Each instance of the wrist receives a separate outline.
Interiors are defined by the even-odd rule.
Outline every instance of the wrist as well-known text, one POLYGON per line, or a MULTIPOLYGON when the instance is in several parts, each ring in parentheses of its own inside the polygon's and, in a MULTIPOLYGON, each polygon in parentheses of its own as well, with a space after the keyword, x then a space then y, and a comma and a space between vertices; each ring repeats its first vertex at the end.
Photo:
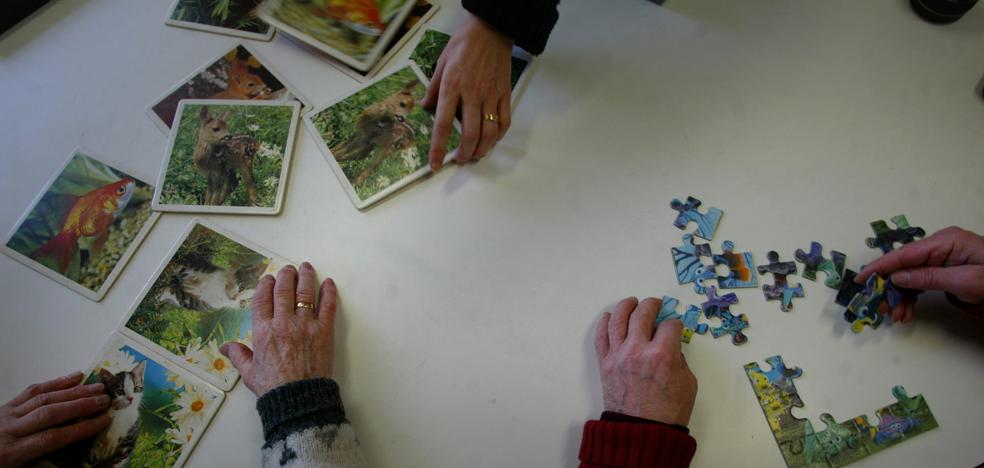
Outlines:
POLYGON ((265 393, 257 400, 256 407, 262 422, 265 442, 269 444, 285 438, 292 433, 302 431, 311 427, 332 424, 339 424, 346 421, 339 388, 335 381, 325 378, 315 378, 287 383, 265 393))
POLYGON ((492 39, 492 40, 503 48, 507 49, 511 52, 514 42, 512 38, 500 31, 494 26, 476 15, 469 13, 468 24, 469 29, 473 31, 478 31, 483 35, 492 39))
POLYGON ((599 419, 602 421, 647 424, 654 424, 663 426, 688 434, 690 432, 688 427, 684 425, 666 423, 662 421, 634 416, 612 411, 604 411, 599 419))

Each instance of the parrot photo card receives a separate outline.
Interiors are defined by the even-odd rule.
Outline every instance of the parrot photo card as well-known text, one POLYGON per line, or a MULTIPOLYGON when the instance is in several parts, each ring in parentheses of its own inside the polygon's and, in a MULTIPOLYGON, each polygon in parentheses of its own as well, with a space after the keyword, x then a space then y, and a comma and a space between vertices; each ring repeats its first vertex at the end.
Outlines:
POLYGON ((166 134, 170 132, 180 101, 186 99, 212 99, 257 100, 274 101, 287 100, 300 101, 304 108, 310 107, 310 102, 302 95, 266 60, 245 45, 240 44, 212 59, 171 88, 158 99, 147 107, 147 113, 157 126, 166 134))
POLYGON ((185 366, 200 378, 225 391, 232 390, 240 375, 219 349, 224 343, 234 341, 250 345, 252 341, 252 321, 251 302, 257 284, 265 274, 276 275, 281 268, 293 263, 248 242, 223 229, 196 219, 192 222, 138 296, 120 327, 121 333, 185 366))
POLYGON ((224 400, 224 393, 188 372, 179 362, 174 362, 115 332, 109 338, 93 362, 86 370, 84 384, 103 383, 111 400, 107 413, 111 419, 109 428, 92 438, 75 443, 44 457, 43 462, 37 466, 76 467, 84 466, 177 467, 184 465, 224 400))
POLYGON ((128 172, 101 161, 77 148, 46 185, 18 221, 0 248, 5 254, 91 300, 99 302, 103 298, 160 215, 150 210, 154 187, 128 172))
POLYGON ((300 103, 296 101, 188 100, 183 100, 179 105, 151 205, 154 210, 172 212, 277 215, 282 207, 300 112, 300 103))
MULTIPOLYGON (((418 104, 427 89, 427 81, 415 64, 410 63, 402 68, 368 83, 346 97, 305 114, 304 121, 340 182, 358 209, 365 209, 432 172, 428 163, 434 116, 418 104)), ((445 163, 452 159, 460 140, 460 131, 456 121, 447 145, 449 150, 445 163)))
POLYGON ((378 62, 384 51, 415 5, 416 0, 342 0, 332 1, 288 0, 266 0, 260 5, 257 15, 283 33, 311 46, 349 66, 361 72, 367 72, 378 62))
POLYGON ((274 28, 257 17, 255 13, 261 0, 227 1, 175 0, 169 10, 165 24, 178 27, 265 41, 269 41, 274 35, 274 28))

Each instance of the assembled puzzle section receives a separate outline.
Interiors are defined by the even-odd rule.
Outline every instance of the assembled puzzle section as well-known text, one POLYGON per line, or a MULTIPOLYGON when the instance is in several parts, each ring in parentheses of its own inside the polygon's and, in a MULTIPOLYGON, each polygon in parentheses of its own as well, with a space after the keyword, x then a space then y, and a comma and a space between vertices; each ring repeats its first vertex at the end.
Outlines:
POLYGON ((855 333, 860 333, 866 325, 876 330, 882 322, 884 317, 879 310, 883 302, 887 304, 889 308, 893 308, 900 304, 902 299, 902 294, 889 279, 885 279, 877 274, 872 274, 868 279, 862 291, 856 294, 848 304, 844 316, 845 320, 851 324, 851 330, 855 333))
POLYGON ((823 247, 819 242, 813 241, 811 244, 809 254, 801 249, 797 249, 794 256, 797 261, 804 264, 802 277, 811 281, 816 281, 818 271, 825 273, 826 276, 825 285, 833 289, 839 289, 842 281, 846 263, 846 255, 837 251, 830 251, 831 258, 827 258, 822 255, 823 247))
POLYGON ((797 268, 795 263, 791 261, 783 262, 779 261, 779 254, 775 251, 770 251, 767 255, 770 264, 757 266, 758 274, 772 273, 774 278, 774 284, 770 285, 767 284, 762 286, 763 293, 767 301, 781 300, 780 308, 783 312, 787 312, 793 308, 792 299, 796 297, 804 297, 804 292, 801 284, 790 285, 787 281, 787 275, 797 273, 797 268))
POLYGON ((738 296, 734 293, 729 293, 722 296, 717 296, 717 288, 713 286, 709 286, 706 291, 707 301, 701 304, 701 309, 707 319, 714 318, 718 318, 721 322, 719 326, 710 328, 711 335, 716 339, 722 336, 729 335, 732 337, 732 344, 737 346, 746 343, 749 338, 742 332, 750 326, 746 314, 741 314, 736 316, 731 313, 730 306, 738 303, 738 296))
POLYGON ((881 249, 883 253, 887 253, 894 249, 896 243, 905 244, 912 242, 917 238, 921 238, 925 236, 925 232, 922 228, 910 226, 905 215, 898 215, 891 218, 892 223, 896 225, 896 229, 890 229, 883 219, 871 222, 871 227, 875 234, 875 237, 866 239, 865 242, 868 247, 881 249))
POLYGON ((671 208, 679 212, 673 224, 679 229, 684 230, 689 222, 693 222, 697 224, 697 229, 693 234, 706 240, 711 240, 723 215, 723 211, 717 208, 709 207, 706 213, 702 213, 698 210, 702 202, 692 196, 688 196, 686 202, 682 202, 678 199, 671 200, 671 208))
POLYGON ((800 368, 787 368, 781 356, 776 355, 765 359, 770 368, 767 372, 754 362, 745 365, 744 369, 788 467, 840 467, 869 456, 914 436, 939 427, 924 398, 920 395, 909 397, 902 386, 893 387, 892 392, 897 402, 875 411, 879 421, 877 426, 872 426, 864 415, 839 423, 828 413, 821 414, 820 419, 827 428, 815 433, 810 420, 793 417, 791 408, 801 408, 805 406, 792 380, 803 376, 800 368))

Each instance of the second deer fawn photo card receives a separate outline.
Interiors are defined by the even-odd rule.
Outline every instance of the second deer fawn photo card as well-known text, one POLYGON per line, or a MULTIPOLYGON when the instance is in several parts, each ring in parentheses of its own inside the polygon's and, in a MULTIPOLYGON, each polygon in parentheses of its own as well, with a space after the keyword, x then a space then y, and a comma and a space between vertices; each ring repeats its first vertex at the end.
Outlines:
MULTIPOLYGON (((357 208, 364 209, 380 201, 416 180, 432 172, 428 163, 434 116, 418 104, 427 89, 427 81, 416 66, 411 63, 362 87, 348 96, 306 114, 304 120, 333 170, 357 208)), ((461 138, 456 121, 448 143, 449 150, 457 148, 461 138)), ((449 161, 455 154, 450 150, 444 161, 449 161)))
POLYGON ((258 9, 258 16, 284 33, 315 48, 349 66, 366 73, 379 59, 388 44, 415 5, 416 0, 331 1, 289 0, 265 0, 258 9))
POLYGON ((156 351, 185 364, 190 371, 224 391, 232 389, 240 375, 219 349, 224 343, 234 341, 250 345, 252 341, 252 323, 251 302, 257 284, 264 274, 274 275, 283 267, 291 263, 216 226, 195 219, 138 296, 121 328, 123 334, 156 351))
POLYGON ((76 148, 43 188, 15 225, 0 248, 4 253, 28 267, 94 301, 101 301, 160 215, 151 211, 151 203, 154 187, 128 172, 97 159, 76 148))
POLYGON ((39 466, 74 467, 84 466, 179 467, 185 463, 224 400, 222 392, 183 369, 180 363, 173 362, 122 335, 113 333, 87 371, 84 384, 102 383, 111 402, 107 413, 111 419, 110 426, 95 437, 68 446, 45 457, 39 466))
POLYGON ((293 100, 301 102, 304 107, 310 107, 310 102, 305 98, 278 73, 268 62, 246 46, 240 44, 214 58, 188 76, 147 107, 147 113, 158 127, 166 134, 170 131, 180 101, 186 99, 265 100, 293 100))
POLYGON ((184 100, 179 105, 151 205, 154 210, 176 212, 277 215, 282 207, 300 111, 300 102, 292 101, 184 100))
POLYGON ((203 31, 266 41, 271 39, 275 32, 274 28, 256 16, 256 10, 261 0, 218 1, 210 0, 174 0, 164 23, 174 26, 203 31))

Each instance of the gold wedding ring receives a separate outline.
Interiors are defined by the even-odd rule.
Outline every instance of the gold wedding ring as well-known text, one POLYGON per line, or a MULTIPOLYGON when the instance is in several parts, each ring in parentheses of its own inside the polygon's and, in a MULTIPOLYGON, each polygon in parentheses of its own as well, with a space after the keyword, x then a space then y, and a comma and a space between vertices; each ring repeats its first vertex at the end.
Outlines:
POLYGON ((305 302, 297 302, 295 308, 298 309, 305 308, 309 309, 314 310, 314 305, 313 303, 305 302))
POLYGON ((497 116, 493 113, 486 113, 484 116, 484 120, 490 121, 491 122, 495 122, 498 120, 497 116))

